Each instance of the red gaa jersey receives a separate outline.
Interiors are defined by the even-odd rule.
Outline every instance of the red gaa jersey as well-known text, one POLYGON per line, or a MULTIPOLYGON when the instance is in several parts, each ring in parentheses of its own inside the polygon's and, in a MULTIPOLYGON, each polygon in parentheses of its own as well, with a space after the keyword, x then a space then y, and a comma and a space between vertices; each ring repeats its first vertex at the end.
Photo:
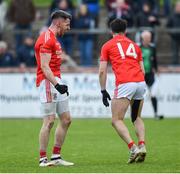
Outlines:
POLYGON ((49 65, 52 72, 53 72, 54 76, 60 77, 60 73, 61 57, 62 51, 60 43, 57 40, 54 34, 51 30, 47 30, 47 31, 42 33, 38 38, 35 44, 35 55, 37 63, 37 73, 36 86, 39 86, 41 81, 46 78, 41 68, 41 61, 40 54, 43 53, 47 53, 51 54, 51 59, 49 65))
POLYGON ((112 65, 112 69, 115 75, 116 82, 116 86, 117 86, 124 83, 131 82, 139 82, 144 81, 144 75, 141 69, 139 62, 142 61, 142 54, 140 48, 132 41, 123 35, 118 34, 110 40, 106 42, 103 46, 101 50, 101 56, 100 61, 110 61, 112 65))

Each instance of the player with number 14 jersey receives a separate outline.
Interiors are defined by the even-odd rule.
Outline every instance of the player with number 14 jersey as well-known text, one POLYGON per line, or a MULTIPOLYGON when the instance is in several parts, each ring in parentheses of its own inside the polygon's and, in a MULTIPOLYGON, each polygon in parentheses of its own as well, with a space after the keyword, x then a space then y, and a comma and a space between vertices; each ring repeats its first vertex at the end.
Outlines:
POLYGON ((110 40, 106 42, 103 46, 101 50, 101 56, 100 61, 110 61, 112 65, 112 68, 114 72, 116 79, 116 86, 117 86, 124 83, 133 82, 139 82, 144 81, 144 75, 139 64, 140 61, 142 61, 142 54, 140 48, 132 41, 124 35, 120 35, 118 34, 110 40))
POLYGON ((104 106, 108 107, 111 98, 106 88, 108 61, 111 63, 114 74, 115 75, 116 87, 114 91, 114 95, 111 102, 112 120, 112 124, 118 134, 122 139, 128 146, 130 154, 127 162, 128 164, 136 162, 143 162, 146 156, 145 139, 145 130, 143 121, 141 117, 141 113, 143 105, 144 100, 144 96, 146 89, 146 85, 144 79, 144 68, 141 50, 135 43, 125 36, 127 24, 128 23, 124 20, 116 18, 112 21, 110 25, 111 30, 113 38, 108 41, 102 46, 101 53, 99 69, 99 80, 101 89, 102 99, 104 106), (124 118, 129 106, 131 107, 131 120, 135 128, 136 135, 138 140, 138 146, 132 138, 129 132, 127 127, 124 122, 124 118))

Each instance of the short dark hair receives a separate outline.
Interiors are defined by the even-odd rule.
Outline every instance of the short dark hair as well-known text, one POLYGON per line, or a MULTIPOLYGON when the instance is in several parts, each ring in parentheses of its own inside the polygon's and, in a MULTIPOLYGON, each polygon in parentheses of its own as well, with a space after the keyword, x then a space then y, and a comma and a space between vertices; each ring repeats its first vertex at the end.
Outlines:
POLYGON ((69 18, 71 20, 72 19, 72 15, 65 11, 61 10, 57 10, 53 12, 52 12, 51 16, 51 20, 61 18, 65 18, 63 19, 69 18))
POLYGON ((112 32, 117 33, 124 33, 126 29, 127 25, 127 21, 122 19, 115 19, 110 23, 110 27, 112 31, 112 32))

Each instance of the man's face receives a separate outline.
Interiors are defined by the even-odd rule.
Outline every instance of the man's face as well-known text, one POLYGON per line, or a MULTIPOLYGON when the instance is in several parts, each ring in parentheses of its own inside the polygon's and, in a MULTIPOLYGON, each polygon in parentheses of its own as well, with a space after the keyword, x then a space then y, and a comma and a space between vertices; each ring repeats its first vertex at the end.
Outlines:
POLYGON ((124 6, 125 2, 124 0, 116 0, 116 5, 118 8, 122 8, 124 6))
POLYGON ((144 31, 141 36, 142 38, 143 44, 145 45, 149 45, 151 43, 151 39, 152 37, 150 32, 146 31, 144 31))
POLYGON ((33 46, 34 42, 33 38, 27 37, 27 39, 26 37, 24 41, 25 45, 29 46, 33 46))
POLYGON ((143 11, 148 13, 150 10, 150 8, 148 4, 144 4, 143 7, 143 11))
POLYGON ((64 9, 64 10, 68 8, 68 4, 67 0, 63 0, 59 1, 59 4, 58 5, 59 9, 64 9))
POLYGON ((1 48, 0 49, 0 55, 6 53, 6 51, 7 49, 3 47, 1 48))
POLYGON ((58 30, 57 34, 60 36, 64 35, 66 32, 70 30, 70 19, 68 18, 63 19, 65 18, 63 18, 59 20, 58 23, 57 28, 58 26, 58 30))
POLYGON ((175 7, 175 12, 178 14, 180 14, 180 2, 178 2, 175 7))

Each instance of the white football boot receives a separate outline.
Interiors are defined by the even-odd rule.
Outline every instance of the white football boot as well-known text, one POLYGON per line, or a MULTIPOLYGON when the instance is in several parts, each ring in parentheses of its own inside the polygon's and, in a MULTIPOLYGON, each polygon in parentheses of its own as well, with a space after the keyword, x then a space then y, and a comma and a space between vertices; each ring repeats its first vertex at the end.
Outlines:
POLYGON ((74 163, 63 160, 60 155, 55 155, 54 153, 51 157, 51 161, 49 163, 52 165, 56 166, 60 165, 65 166, 73 166, 74 164, 74 163))
POLYGON ((140 152, 138 147, 134 144, 131 148, 130 151, 130 155, 127 163, 129 164, 135 162, 136 158, 138 157, 140 152))
POLYGON ((147 153, 146 148, 144 144, 140 144, 142 145, 139 145, 139 151, 140 151, 139 155, 136 159, 136 162, 144 162, 145 158, 147 153))
POLYGON ((42 167, 52 166, 48 161, 47 157, 43 157, 45 158, 40 158, 39 162, 39 166, 42 167))

